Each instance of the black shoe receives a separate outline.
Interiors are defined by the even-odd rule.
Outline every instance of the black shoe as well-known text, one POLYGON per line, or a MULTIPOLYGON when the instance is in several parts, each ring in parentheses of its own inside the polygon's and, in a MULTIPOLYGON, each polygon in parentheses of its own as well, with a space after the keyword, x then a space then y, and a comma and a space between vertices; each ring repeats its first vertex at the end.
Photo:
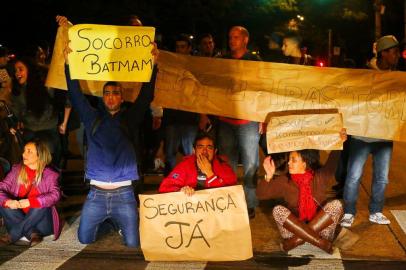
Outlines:
POLYGON ((255 218, 255 208, 248 208, 248 213, 249 219, 251 219, 255 218))

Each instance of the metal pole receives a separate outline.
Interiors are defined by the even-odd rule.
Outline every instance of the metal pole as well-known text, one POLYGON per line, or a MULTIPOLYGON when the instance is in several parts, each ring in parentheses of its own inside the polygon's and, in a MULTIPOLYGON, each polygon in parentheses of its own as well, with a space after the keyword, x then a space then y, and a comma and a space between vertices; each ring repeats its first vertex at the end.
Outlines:
POLYGON ((404 0, 404 37, 406 40, 406 0, 404 0))
POLYGON ((381 0, 374 0, 375 19, 375 39, 378 40, 381 36, 382 31, 381 14, 381 8, 382 4, 381 0))
POLYGON ((332 63, 332 29, 328 29, 328 61, 327 66, 329 66, 330 67, 332 63))

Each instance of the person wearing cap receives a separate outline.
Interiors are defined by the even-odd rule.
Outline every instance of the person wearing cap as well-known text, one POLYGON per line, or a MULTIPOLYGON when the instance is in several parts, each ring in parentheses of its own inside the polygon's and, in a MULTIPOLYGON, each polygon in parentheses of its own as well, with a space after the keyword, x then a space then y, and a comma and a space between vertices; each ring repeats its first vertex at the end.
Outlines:
MULTIPOLYGON (((344 215, 340 226, 347 227, 351 227, 356 213, 356 204, 358 197, 359 186, 363 171, 364 165, 370 153, 373 159, 373 177, 372 182, 371 197, 369 205, 369 219, 372 223, 381 224, 390 224, 390 220, 385 217, 382 213, 384 202, 384 195, 386 187, 388 183, 388 176, 393 147, 393 142, 387 140, 363 137, 359 136, 352 136, 349 145, 349 156, 347 174, 345 183, 343 196, 344 200, 344 215)), ((400 56, 398 47, 399 43, 393 35, 389 35, 380 38, 376 43, 377 59, 375 64, 370 65, 371 68, 381 71, 390 71, 395 70, 400 56)))

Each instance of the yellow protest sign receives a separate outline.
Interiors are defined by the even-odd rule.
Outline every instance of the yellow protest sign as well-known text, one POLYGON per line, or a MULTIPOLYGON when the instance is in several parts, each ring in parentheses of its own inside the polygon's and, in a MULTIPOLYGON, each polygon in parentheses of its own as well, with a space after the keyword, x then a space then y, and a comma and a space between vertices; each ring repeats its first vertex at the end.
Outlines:
POLYGON ((315 109, 337 109, 343 116, 344 126, 349 134, 354 135, 393 140, 406 141, 406 77, 404 72, 386 72, 370 70, 331 68, 326 68, 263 62, 207 58, 182 55, 161 51, 159 59, 159 72, 157 80, 154 103, 163 107, 263 122, 267 122, 268 112, 315 109))
POLYGON ((70 46, 73 52, 69 54, 69 66, 72 79, 111 81, 116 81, 147 82, 150 80, 154 63, 151 51, 153 47, 152 43, 154 40, 155 28, 151 27, 117 26, 86 24, 78 24, 69 28, 69 34, 70 46))
POLYGON ((65 61, 63 51, 65 47, 68 42, 68 27, 58 27, 53 50, 51 61, 47 75, 45 84, 47 87, 59 89, 67 90, 67 86, 64 69, 65 61))
POLYGON ((244 193, 242 186, 234 186, 198 191, 192 196, 188 196, 181 192, 152 195, 140 195, 140 227, 141 247, 146 261, 228 261, 245 260, 253 257, 251 235, 244 193))
MULTIPOLYGON (((64 47, 68 40, 68 27, 59 27, 57 31, 54 48, 50 65, 45 84, 47 87, 65 90, 67 90, 67 86, 66 81, 64 67, 65 62, 63 54, 64 47)), ((80 80, 80 84, 82 91, 86 94, 97 96, 102 96, 103 91, 104 81, 80 80)), ((121 82, 123 89, 123 96, 124 100, 129 101, 134 101, 139 93, 142 83, 138 82, 121 82)))
POLYGON ((339 134, 343 126, 342 118, 341 114, 318 114, 288 115, 271 117, 267 127, 267 145, 268 153, 286 152, 307 149, 332 150, 342 150, 343 144, 339 134))

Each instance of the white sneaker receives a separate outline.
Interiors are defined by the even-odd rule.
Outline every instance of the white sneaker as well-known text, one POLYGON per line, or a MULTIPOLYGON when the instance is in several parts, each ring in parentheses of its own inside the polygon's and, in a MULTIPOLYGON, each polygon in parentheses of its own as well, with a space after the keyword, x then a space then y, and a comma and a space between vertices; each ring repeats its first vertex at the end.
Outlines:
POLYGON ((369 220, 374 223, 384 225, 390 224, 390 220, 380 212, 376 212, 378 213, 372 214, 369 216, 369 220))
POLYGON ((342 227, 351 227, 354 221, 354 215, 346 213, 341 220, 341 223, 340 223, 342 227))
POLYGON ((162 159, 158 158, 155 158, 154 161, 154 170, 164 169, 165 168, 165 164, 162 159))
POLYGON ((24 236, 20 238, 19 241, 29 242, 31 241, 24 236))

